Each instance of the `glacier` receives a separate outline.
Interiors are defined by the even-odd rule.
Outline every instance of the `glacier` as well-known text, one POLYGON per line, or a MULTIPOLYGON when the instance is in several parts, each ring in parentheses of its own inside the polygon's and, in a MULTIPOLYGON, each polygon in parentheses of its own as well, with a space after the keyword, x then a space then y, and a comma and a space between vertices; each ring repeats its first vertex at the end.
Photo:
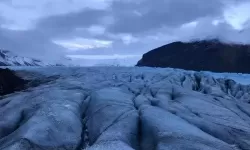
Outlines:
POLYGON ((16 71, 18 75, 31 82, 28 89, 0 97, 0 150, 24 150, 28 149, 41 150, 135 150, 215 150, 250 150, 250 94, 249 75, 241 74, 198 72, 167 68, 163 69, 158 68, 136 67, 7 67, 16 71))

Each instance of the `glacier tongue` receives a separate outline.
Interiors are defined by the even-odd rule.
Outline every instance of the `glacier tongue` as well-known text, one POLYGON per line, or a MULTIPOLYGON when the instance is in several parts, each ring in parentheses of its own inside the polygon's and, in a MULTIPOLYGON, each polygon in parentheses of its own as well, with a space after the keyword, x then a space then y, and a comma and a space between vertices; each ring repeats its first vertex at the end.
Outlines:
POLYGON ((55 76, 54 80, 32 88, 3 97, 0 101, 0 150, 24 150, 28 149, 43 150, 79 150, 83 149, 92 150, 161 150, 169 149, 220 150, 250 150, 250 86, 239 84, 230 79, 217 79, 205 73, 182 71, 171 69, 138 68, 120 67, 101 67, 83 68, 50 67, 46 68, 27 68, 15 69, 19 75, 43 81, 55 76))

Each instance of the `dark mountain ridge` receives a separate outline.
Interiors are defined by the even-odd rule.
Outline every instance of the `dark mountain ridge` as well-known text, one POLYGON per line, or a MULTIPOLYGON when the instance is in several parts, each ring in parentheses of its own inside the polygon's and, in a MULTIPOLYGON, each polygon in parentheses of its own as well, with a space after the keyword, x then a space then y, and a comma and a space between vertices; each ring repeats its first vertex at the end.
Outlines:
POLYGON ((248 73, 250 73, 250 45, 231 43, 222 42, 216 39, 214 40, 207 40, 188 42, 174 42, 155 49, 143 55, 142 59, 138 62, 136 66, 161 67, 167 67, 184 69, 189 70, 202 71, 225 72, 248 73))

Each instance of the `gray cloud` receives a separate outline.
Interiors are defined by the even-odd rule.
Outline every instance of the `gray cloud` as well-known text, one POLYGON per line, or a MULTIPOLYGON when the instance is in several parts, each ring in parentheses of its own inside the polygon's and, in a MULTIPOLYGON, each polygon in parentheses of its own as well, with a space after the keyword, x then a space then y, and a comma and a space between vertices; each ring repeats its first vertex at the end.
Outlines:
POLYGON ((1 49, 5 49, 10 50, 15 53, 22 56, 34 57, 35 58, 42 59, 48 61, 59 60, 61 56, 62 58, 65 51, 66 53, 66 49, 60 46, 53 43, 47 38, 35 31, 17 31, 2 29, 0 27, 0 43, 1 49))
POLYGON ((121 0, 117 1, 114 1, 109 9, 103 10, 87 9, 77 12, 53 16, 48 17, 39 21, 37 28, 48 31, 52 34, 59 34, 73 32, 77 28, 86 28, 92 25, 97 24, 103 24, 103 18, 107 16, 112 16, 115 22, 108 26, 107 27, 109 32, 114 33, 128 33, 135 34, 139 32, 145 32, 154 29, 160 28, 164 26, 173 27, 179 26, 185 23, 189 22, 205 17, 219 17, 222 15, 223 7, 224 6, 221 0, 212 0, 208 2, 201 0, 191 0, 187 1, 183 0, 162 0, 154 1, 146 0, 132 1, 121 0))
POLYGON ((79 12, 75 12, 62 15, 51 16, 40 20, 37 24, 37 30, 41 31, 51 36, 61 36, 76 31, 77 28, 86 28, 91 26, 92 25, 97 24, 101 24, 102 22, 102 18, 108 15, 107 11, 101 10, 85 9, 79 12))
POLYGON ((14 0, 17 3, 6 3, 0 2, 0 47, 9 49, 23 55, 28 55, 38 57, 53 58, 60 55, 110 55, 115 54, 126 55, 130 54, 139 55, 149 50, 167 43, 178 40, 186 41, 196 39, 201 39, 215 37, 228 41, 250 43, 249 34, 250 2, 245 0, 159 0, 155 1, 149 0, 139 0, 135 1, 129 0, 86 0, 85 2, 78 0, 56 0, 52 2, 48 0, 43 0, 36 2, 29 0, 24 0, 22 4, 20 1, 14 0), (26 19, 20 19, 23 14, 26 19))
POLYGON ((178 26, 191 21, 204 17, 213 16, 217 17, 221 15, 223 6, 222 2, 218 0, 212 0, 208 1, 200 0, 159 0, 155 1, 147 0, 143 0, 139 2, 133 1, 128 2, 124 1, 123 2, 119 1, 113 3, 113 9, 116 23, 110 27, 110 31, 114 32, 131 33, 144 32, 148 30, 159 28, 163 26, 178 26))

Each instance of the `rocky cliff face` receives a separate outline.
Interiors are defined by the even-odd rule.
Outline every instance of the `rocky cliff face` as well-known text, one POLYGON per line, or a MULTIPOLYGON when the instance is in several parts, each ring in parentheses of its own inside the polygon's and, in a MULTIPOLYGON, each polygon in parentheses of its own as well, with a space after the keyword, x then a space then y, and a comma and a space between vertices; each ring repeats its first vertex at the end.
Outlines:
POLYGON ((248 45, 233 44, 223 43, 217 40, 210 40, 206 41, 199 41, 187 43, 181 42, 177 42, 171 43, 161 47, 155 49, 143 55, 142 59, 137 63, 137 66, 162 67, 180 68, 183 69, 200 71, 203 70, 218 72, 231 72, 250 73, 250 66, 249 68, 250 60, 250 46, 248 45))

